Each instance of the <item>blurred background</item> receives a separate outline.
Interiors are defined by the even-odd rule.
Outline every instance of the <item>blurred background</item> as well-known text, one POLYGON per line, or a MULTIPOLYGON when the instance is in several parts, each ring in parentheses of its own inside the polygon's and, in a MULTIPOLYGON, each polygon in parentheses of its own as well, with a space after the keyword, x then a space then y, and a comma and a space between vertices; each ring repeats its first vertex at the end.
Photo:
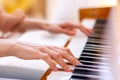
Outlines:
POLYGON ((28 16, 42 19, 46 19, 52 21, 64 21, 62 20, 69 21, 77 21, 78 19, 78 9, 82 8, 99 7, 106 7, 115 6, 117 4, 117 0, 0 0, 0 5, 1 5, 5 8, 7 12, 11 13, 14 12, 15 9, 19 8, 23 10, 28 16))

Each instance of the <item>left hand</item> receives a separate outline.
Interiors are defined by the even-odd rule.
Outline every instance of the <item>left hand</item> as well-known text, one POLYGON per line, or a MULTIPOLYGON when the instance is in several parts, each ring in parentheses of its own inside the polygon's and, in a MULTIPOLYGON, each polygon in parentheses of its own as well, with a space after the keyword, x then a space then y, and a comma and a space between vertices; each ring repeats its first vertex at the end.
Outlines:
POLYGON ((82 32, 88 36, 89 36, 92 31, 91 29, 88 29, 84 27, 80 24, 75 24, 68 22, 64 22, 66 23, 56 24, 48 24, 48 29, 47 30, 54 33, 64 33, 68 35, 72 35, 72 36, 76 34, 76 29, 78 29, 82 31, 82 32))
POLYGON ((0 29, 3 33, 4 34, 8 32, 13 31, 13 29, 17 27, 18 23, 19 25, 25 17, 25 14, 20 10, 19 9, 17 10, 12 14, 10 14, 6 13, 2 7, 0 7, 0 29))
POLYGON ((62 33, 73 36, 74 34, 75 36, 76 31, 74 27, 73 26, 69 26, 62 24, 48 24, 47 27, 48 25, 47 29, 49 32, 56 33, 62 33))

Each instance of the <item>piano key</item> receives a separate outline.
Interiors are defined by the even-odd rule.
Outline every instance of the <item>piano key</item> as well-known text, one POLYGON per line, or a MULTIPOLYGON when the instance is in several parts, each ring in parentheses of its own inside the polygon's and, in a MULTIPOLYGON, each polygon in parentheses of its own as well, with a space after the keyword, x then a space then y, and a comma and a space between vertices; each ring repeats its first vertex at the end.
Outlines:
POLYGON ((59 71, 52 71, 49 75, 48 77, 47 75, 47 80, 68 80, 72 75, 72 73, 71 72, 59 71))
POLYGON ((68 35, 62 34, 53 34, 46 31, 38 30, 34 30, 36 31, 28 31, 26 32, 17 39, 24 42, 25 42, 37 44, 40 45, 38 44, 43 45, 50 45, 55 46, 64 47, 64 46, 70 38, 68 35))
POLYGON ((97 53, 111 53, 109 51, 105 50, 100 50, 87 48, 85 47, 86 48, 82 51, 84 52, 97 53))
POLYGON ((81 25, 82 25, 87 28, 90 29, 92 29, 94 26, 96 22, 96 19, 83 19, 81 23, 81 25))
POLYGON ((109 68, 105 63, 103 64, 101 66, 101 64, 97 66, 95 65, 85 65, 87 64, 80 65, 80 64, 74 67, 81 67, 86 68, 99 69, 104 69, 105 70, 109 68))
POLYGON ((81 61, 79 60, 90 61, 94 61, 99 62, 98 58, 97 60, 92 58, 81 57, 77 60, 81 61))
POLYGON ((74 36, 70 42, 67 47, 68 47, 76 58, 78 58, 81 54, 82 50, 83 50, 88 38, 87 37, 87 36, 82 33, 79 31, 78 31, 76 35, 77 36, 74 36))
POLYGON ((99 24, 100 24, 102 25, 103 23, 103 27, 106 22, 106 20, 101 19, 97 19, 96 23, 99 24))
POLYGON ((99 39, 103 40, 104 38, 100 36, 102 35, 92 35, 88 37, 90 38, 97 39, 101 40, 99 39))
POLYGON ((99 52, 94 50, 88 49, 84 49, 83 52, 90 53, 99 53, 99 52))
POLYGON ((87 65, 81 64, 83 65, 78 65, 74 67, 78 68, 76 67, 80 68, 79 67, 83 68, 87 68, 98 69, 98 67, 96 66, 87 65))
POLYGON ((76 69, 72 72, 75 74, 87 74, 85 75, 89 74, 94 75, 98 75, 98 71, 96 71, 91 69, 79 68, 74 68, 76 69))
POLYGON ((103 55, 97 53, 97 54, 90 53, 82 52, 82 55, 88 55, 93 56, 104 57, 109 58, 109 55, 105 54, 101 54, 103 55))
POLYGON ((88 42, 92 42, 102 44, 106 44, 106 43, 98 39, 94 39, 90 38, 89 37, 88 42))
POLYGON ((91 61, 95 60, 93 61, 99 61, 104 60, 105 61, 109 61, 109 58, 105 58, 101 57, 102 58, 98 57, 94 57, 86 56, 81 55, 81 56, 80 61, 82 57, 82 59, 85 59, 86 57, 86 60, 91 61))
POLYGON ((108 41, 109 42, 110 41, 106 40, 102 40, 93 38, 88 38, 88 42, 92 42, 97 43, 104 45, 109 45, 108 41), (106 42, 107 42, 107 43, 106 44, 106 42))
POLYGON ((105 62, 99 61, 92 60, 94 61, 82 60, 80 58, 79 62, 83 63, 83 65, 88 65, 101 66, 108 66, 108 62, 107 62, 103 61, 105 62))
MULTIPOLYGON (((77 72, 79 73, 81 73, 77 71, 84 70, 86 70, 93 73, 93 75, 97 75, 99 74, 95 74, 97 73, 101 72, 99 73, 104 72, 105 73, 110 72, 106 69, 99 69, 91 68, 79 67, 75 67, 75 70, 77 70, 76 74, 77 72), (94 73, 94 72, 95 72, 95 73, 94 73)), ((73 73, 75 73, 74 71, 73 73)))
POLYGON ((89 53, 85 54, 87 53, 82 53, 81 57, 82 56, 86 56, 95 57, 102 57, 99 55, 90 55, 93 53, 89 53))
POLYGON ((89 42, 88 40, 87 44, 99 45, 103 45, 101 43, 89 42))
POLYGON ((89 49, 98 50, 100 51, 101 50, 109 51, 110 49, 104 46, 101 46, 97 45, 99 46, 95 45, 97 46, 93 45, 86 45, 85 49, 89 49))
POLYGON ((89 78, 88 77, 80 76, 81 75, 78 76, 73 74, 71 78, 71 79, 68 80, 89 80, 89 78))
POLYGON ((101 78, 101 76, 94 75, 84 74, 73 74, 70 80, 100 80, 101 78))

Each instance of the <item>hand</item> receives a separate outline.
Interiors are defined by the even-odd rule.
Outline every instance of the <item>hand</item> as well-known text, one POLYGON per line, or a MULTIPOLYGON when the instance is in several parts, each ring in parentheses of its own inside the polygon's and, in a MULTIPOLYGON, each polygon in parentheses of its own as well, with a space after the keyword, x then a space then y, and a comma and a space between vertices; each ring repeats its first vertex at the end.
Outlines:
POLYGON ((78 29, 82 31, 82 32, 88 36, 91 34, 92 30, 91 29, 87 29, 81 25, 79 24, 75 24, 68 22, 64 22, 66 23, 56 24, 48 24, 47 26, 47 30, 53 33, 64 33, 68 35, 73 35, 71 36, 75 35, 76 31, 76 29, 78 29))
POLYGON ((69 26, 69 24, 67 25, 64 24, 66 23, 62 24, 49 24, 47 25, 47 29, 46 30, 50 31, 48 32, 57 33, 62 33, 73 36, 74 34, 75 36, 76 31, 74 25, 70 26, 72 25, 69 26))
MULTIPOLYGON (((78 29, 82 31, 82 32, 88 36, 91 34, 92 30, 93 29, 88 29, 83 26, 82 25, 78 23, 77 25, 77 23, 75 24, 68 22, 60 24, 61 27, 67 31, 65 32, 70 32, 70 30, 78 29)), ((64 32, 64 31, 63 30, 63 32, 64 32)))
POLYGON ((21 23, 21 21, 25 18, 25 14, 20 10, 16 10, 13 14, 7 14, 4 10, 4 9, 0 7, 0 30, 4 33, 12 31, 13 29, 17 27, 17 25, 21 23))
POLYGON ((58 65, 59 63, 61 67, 66 71, 71 71, 67 64, 64 62, 64 58, 65 59, 71 63, 71 64, 76 65, 80 63, 73 57, 73 56, 69 49, 65 48, 61 48, 52 46, 41 46, 30 44, 20 42, 16 41, 12 42, 12 45, 9 50, 7 50, 9 54, 9 55, 18 57, 19 58, 27 60, 38 59, 38 60, 41 59, 47 62, 52 70, 57 71, 56 63, 53 61, 57 61, 58 65))

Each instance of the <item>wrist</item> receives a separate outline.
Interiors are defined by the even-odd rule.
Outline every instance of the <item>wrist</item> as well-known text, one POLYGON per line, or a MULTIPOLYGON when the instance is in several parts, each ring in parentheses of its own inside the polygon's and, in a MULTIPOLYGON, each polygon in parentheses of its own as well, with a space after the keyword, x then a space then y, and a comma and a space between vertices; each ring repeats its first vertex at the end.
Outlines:
POLYGON ((12 51, 13 53, 12 49, 14 45, 14 42, 8 41, 10 40, 1 39, 0 42, 0 54, 1 52, 0 57, 9 56, 13 56, 12 51))

